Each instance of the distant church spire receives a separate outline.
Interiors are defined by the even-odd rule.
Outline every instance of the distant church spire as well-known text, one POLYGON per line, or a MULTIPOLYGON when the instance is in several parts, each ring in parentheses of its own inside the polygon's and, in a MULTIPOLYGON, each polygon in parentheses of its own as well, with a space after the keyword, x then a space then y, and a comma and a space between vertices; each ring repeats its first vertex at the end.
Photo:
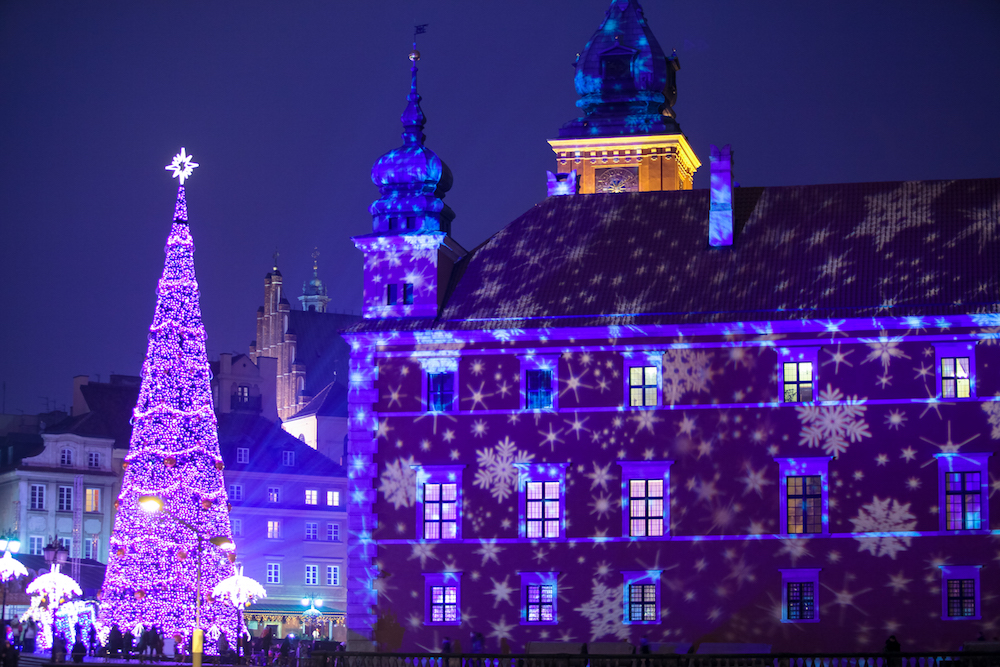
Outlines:
POLYGON ((299 298, 303 311, 311 311, 324 313, 330 300, 328 296, 327 288, 323 282, 318 276, 318 258, 320 254, 318 248, 315 248, 312 254, 313 262, 313 277, 303 283, 303 293, 299 298))

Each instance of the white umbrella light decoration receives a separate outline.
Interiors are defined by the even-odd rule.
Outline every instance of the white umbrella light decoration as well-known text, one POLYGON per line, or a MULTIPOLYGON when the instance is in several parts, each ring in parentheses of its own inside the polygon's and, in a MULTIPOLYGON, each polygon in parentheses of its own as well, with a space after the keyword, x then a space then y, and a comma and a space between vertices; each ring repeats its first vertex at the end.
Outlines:
POLYGON ((217 598, 227 598, 236 608, 243 608, 246 604, 251 604, 257 600, 266 597, 266 591, 261 584, 252 578, 243 576, 243 566, 236 566, 236 573, 232 576, 226 578, 219 582, 212 590, 212 595, 217 598))
POLYGON ((8 550, 0 560, 0 581, 7 582, 16 578, 28 576, 28 572, 24 565, 12 557, 8 550))
POLYGON ((68 601, 74 596, 82 596, 82 591, 76 581, 69 577, 58 572, 58 567, 54 566, 53 571, 39 576, 26 588, 26 592, 32 596, 30 607, 21 618, 22 623, 31 618, 41 626, 37 641, 39 648, 46 649, 50 648, 52 644, 52 627, 55 613, 59 606, 68 601))

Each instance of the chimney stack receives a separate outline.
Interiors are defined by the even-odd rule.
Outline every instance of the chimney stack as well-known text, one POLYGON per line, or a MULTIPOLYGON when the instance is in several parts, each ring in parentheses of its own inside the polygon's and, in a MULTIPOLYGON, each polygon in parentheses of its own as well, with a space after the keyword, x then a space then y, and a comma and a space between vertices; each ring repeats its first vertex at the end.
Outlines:
POLYGON ((733 244, 734 232, 732 194, 734 181, 732 172, 733 164, 733 154, 731 146, 727 144, 720 151, 715 145, 711 145, 710 156, 711 179, 710 184, 711 198, 709 228, 709 244, 714 247, 729 246, 733 244))

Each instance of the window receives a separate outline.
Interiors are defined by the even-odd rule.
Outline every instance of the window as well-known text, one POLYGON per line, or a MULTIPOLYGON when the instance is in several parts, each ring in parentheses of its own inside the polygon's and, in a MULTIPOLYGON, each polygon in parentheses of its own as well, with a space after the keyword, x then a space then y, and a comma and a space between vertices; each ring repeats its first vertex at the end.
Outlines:
POLYGON ((340 491, 333 491, 327 490, 327 505, 332 506, 340 506, 340 491))
POLYGON ((61 548, 66 550, 67 554, 69 554, 72 558, 72 551, 73 541, 72 537, 62 537, 62 536, 58 538, 58 542, 61 548))
POLYGON ((268 584, 281 584, 281 570, 280 563, 267 563, 266 570, 266 580, 268 584))
POLYGON ((989 505, 986 495, 989 483, 987 468, 990 453, 957 452, 953 453, 939 453, 935 455, 938 465, 939 507, 943 508, 939 513, 939 530, 944 531, 986 531, 989 526, 989 505))
POLYGON ((282 466, 294 466, 295 462, 295 455, 294 451, 289 451, 287 450, 282 452, 282 466))
POLYGON ((423 539, 438 540, 461 539, 461 492, 463 465, 444 465, 442 466, 415 466, 417 489, 417 525, 418 533, 423 539))
POLYGON ((547 409, 558 410, 558 387, 557 374, 559 355, 545 355, 533 353, 518 355, 520 366, 520 381, 522 389, 520 405, 521 409, 538 410, 547 409))
POLYGON ((99 549, 99 537, 95 535, 87 538, 84 542, 84 558, 97 560, 100 556, 99 549))
POLYGON ((32 555, 43 555, 44 543, 44 538, 41 536, 29 536, 29 553, 32 555))
POLYGON ((662 538, 669 534, 669 471, 672 461, 619 461, 622 471, 622 534, 635 538, 662 538))
POLYGON ((238 402, 244 404, 249 403, 250 397, 250 390, 249 386, 243 385, 237 387, 236 397, 238 402))
POLYGON ((651 570, 647 571, 626 571, 622 573, 624 578, 624 624, 655 624, 660 622, 660 584, 661 570, 651 570))
POLYGON ((318 585, 318 574, 319 568, 317 565, 307 564, 305 567, 305 585, 318 585))
POLYGON ((100 468, 100 452, 88 452, 88 468, 100 468))
POLYGON ((817 596, 819 588, 818 576, 821 569, 784 569, 780 570, 782 577, 782 614, 781 623, 796 623, 819 622, 819 607, 817 603, 817 596))
POLYGON ((243 486, 239 484, 229 484, 229 500, 234 501, 243 501, 243 486))
POLYGON ((658 368, 654 366, 632 366, 629 370, 629 403, 631 407, 644 406, 657 406, 657 388, 659 375, 658 368))
POLYGON ((58 486, 58 505, 57 507, 58 511, 68 512, 73 510, 73 486, 58 486))
POLYGON ((942 565, 942 614, 942 620, 977 620, 981 618, 980 566, 942 565))
POLYGON ((64 466, 71 466, 73 463, 73 453, 71 449, 65 448, 61 450, 60 460, 60 464, 64 466))
POLYGON ((280 502, 280 487, 268 487, 268 503, 276 503, 280 502))
POLYGON ((778 359, 778 372, 779 394, 783 402, 812 402, 815 397, 815 372, 818 367, 818 361, 819 347, 795 347, 777 349, 778 359))
POLYGON ((327 540, 331 541, 340 542, 340 525, 336 523, 327 523, 327 540))
POLYGON ((816 535, 829 533, 829 502, 828 465, 831 457, 800 457, 802 458, 775 459, 779 464, 780 501, 781 505, 780 522, 781 534, 805 534, 816 535))
POLYGON ((243 535, 242 526, 242 520, 238 518, 230 518, 231 526, 232 537, 239 537, 243 535))
POLYGON ((85 512, 101 512, 101 492, 99 488, 85 488, 85 512))
POLYGON ((45 510, 45 494, 46 488, 44 485, 36 484, 32 484, 30 490, 30 497, 29 501, 30 509, 35 510, 45 510))
POLYGON ((432 625, 459 625, 461 621, 460 606, 461 589, 460 591, 461 572, 445 572, 447 573, 424 574, 425 586, 425 624, 432 625))
POLYGON ((937 360, 937 396, 946 399, 964 399, 976 397, 975 376, 975 343, 971 341, 958 343, 950 342, 933 343, 937 360))
POLYGON ((403 305, 412 305, 414 301, 414 285, 411 283, 402 283, 403 291, 403 305))
POLYGON ((553 625, 557 623, 557 598, 558 572, 521 572, 521 597, 522 601, 521 618, 521 625, 553 625))
POLYGON ((428 375, 428 410, 433 411, 448 411, 452 409, 453 405, 453 386, 454 374, 449 371, 444 373, 434 373, 428 375))
POLYGON ((315 522, 305 522, 305 540, 318 540, 318 524, 315 522))
POLYGON ((519 530, 520 536, 530 539, 562 539, 564 535, 564 484, 566 464, 515 464, 519 471, 519 505, 520 513, 519 530))
POLYGON ((267 538, 272 539, 281 539, 281 524, 280 520, 268 520, 267 523, 267 538))
POLYGON ((249 448, 244 448, 240 447, 242 448, 237 448, 237 463, 244 464, 249 463, 249 448))
POLYGON ((398 285, 394 283, 387 285, 387 305, 396 305, 398 302, 398 285))
POLYGON ((328 565, 326 569, 326 585, 331 586, 340 586, 340 566, 336 565, 328 565))
POLYGON ((308 505, 318 505, 318 490, 312 489, 307 489, 305 492, 305 503, 308 505))

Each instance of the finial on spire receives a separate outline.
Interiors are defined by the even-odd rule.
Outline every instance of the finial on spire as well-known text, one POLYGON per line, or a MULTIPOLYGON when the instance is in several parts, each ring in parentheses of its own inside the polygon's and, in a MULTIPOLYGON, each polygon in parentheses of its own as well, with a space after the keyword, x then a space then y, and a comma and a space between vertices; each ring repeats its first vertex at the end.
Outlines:
POLYGON ((273 270, 277 271, 278 269, 278 259, 280 255, 280 254, 277 248, 276 248, 273 255, 273 260, 274 264, 273 266, 273 270))
POLYGON ((178 178, 181 186, 183 186, 185 180, 191 176, 194 168, 201 165, 192 162, 193 156, 187 155, 184 147, 182 147, 181 152, 173 157, 172 163, 165 167, 165 170, 173 170, 172 177, 178 178))
POLYGON ((313 263, 314 275, 318 270, 318 258, 320 254, 318 247, 315 247, 311 255, 314 261, 313 263))
POLYGON ((423 144, 424 139, 423 128, 426 122, 426 118, 420 106, 421 97, 417 91, 417 62, 420 58, 420 54, 416 47, 416 36, 425 33, 428 24, 415 25, 414 34, 413 49, 408 57, 412 64, 411 69, 411 89, 407 98, 408 103, 400 119, 404 127, 402 137, 406 144, 423 144))

